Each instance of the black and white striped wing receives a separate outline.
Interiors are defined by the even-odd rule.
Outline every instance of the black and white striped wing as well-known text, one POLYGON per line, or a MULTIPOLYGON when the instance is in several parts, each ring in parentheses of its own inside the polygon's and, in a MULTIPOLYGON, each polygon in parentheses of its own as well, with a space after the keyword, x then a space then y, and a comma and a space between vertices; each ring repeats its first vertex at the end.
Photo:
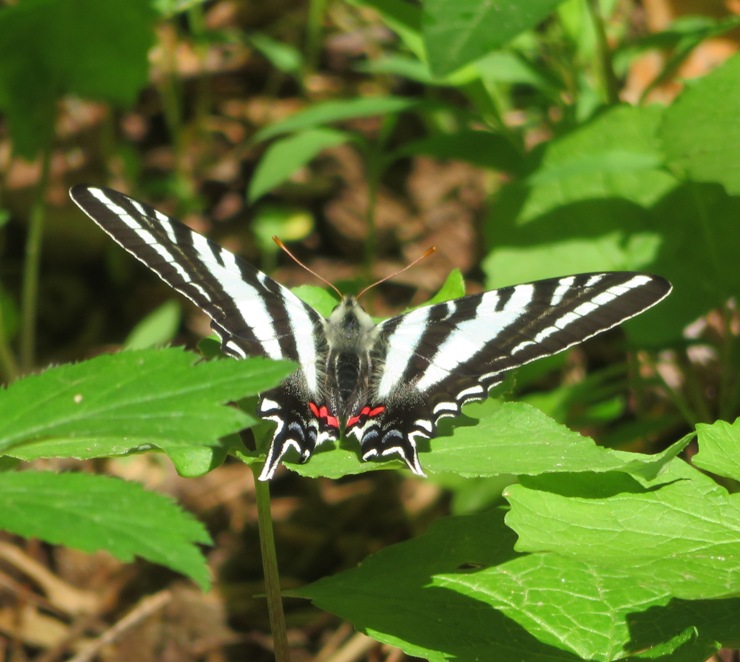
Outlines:
POLYGON ((316 444, 318 425, 307 404, 318 391, 317 358, 325 349, 323 321, 320 315, 288 290, 243 260, 177 221, 149 206, 111 189, 76 185, 70 191, 71 199, 94 221, 119 244, 157 274, 169 285, 192 301, 211 317, 213 328, 221 338, 223 351, 235 357, 258 356, 296 361, 301 369, 284 385, 262 396, 260 413, 264 418, 276 421, 278 425, 265 468, 271 476, 284 453, 291 447, 297 450, 305 462, 316 444))
POLYGON ((363 460, 399 455, 414 473, 424 475, 417 456, 416 440, 434 437, 439 418, 458 415, 464 403, 485 398, 491 388, 502 381, 505 372, 539 358, 557 353, 611 328, 655 305, 671 291, 671 285, 660 277, 628 272, 577 275, 503 288, 419 309, 385 321, 379 325, 378 355, 383 365, 371 387, 371 400, 347 431, 360 441, 363 460))

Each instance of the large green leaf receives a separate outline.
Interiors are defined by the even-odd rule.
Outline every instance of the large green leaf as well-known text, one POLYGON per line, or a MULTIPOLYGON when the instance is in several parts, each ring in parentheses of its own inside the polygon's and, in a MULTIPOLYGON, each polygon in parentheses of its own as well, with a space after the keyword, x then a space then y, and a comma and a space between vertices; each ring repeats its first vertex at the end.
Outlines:
MULTIPOLYGON (((553 472, 566 473, 623 471, 652 477, 685 446, 688 440, 677 443, 660 455, 647 455, 617 451, 598 446, 590 439, 559 424, 529 405, 489 401, 483 404, 466 406, 466 413, 471 416, 480 415, 481 419, 471 426, 469 417, 458 421, 451 433, 449 421, 442 427, 440 436, 419 447, 422 466, 429 475, 452 473, 469 477, 491 477, 503 474, 537 475, 553 472)), ((325 476, 334 478, 381 468, 401 468, 401 461, 359 462, 357 444, 352 440, 343 440, 339 449, 320 449, 306 465, 288 464, 292 469, 305 476, 325 476)))
MULTIPOLYGON (((359 567, 321 580, 290 594, 309 598, 320 607, 351 621, 357 628, 378 640, 401 647, 406 653, 432 660, 504 659, 525 650, 527 660, 611 660, 649 649, 672 660, 702 661, 717 648, 717 641, 732 647, 738 636, 736 615, 740 600, 689 602, 675 600, 658 575, 655 581, 632 573, 632 550, 622 550, 620 539, 614 542, 624 553, 621 564, 604 565, 568 555, 549 553, 516 555, 511 531, 502 524, 502 512, 496 510, 472 516, 449 518, 435 522, 425 534, 413 540, 389 547, 365 560, 359 567)), ((574 489, 599 491, 602 477, 591 475, 572 483, 574 489)), ((645 527, 655 527, 655 521, 645 520, 645 527)))
POLYGON ((611 569, 629 564, 629 572, 640 584, 658 587, 677 597, 689 599, 740 597, 740 494, 730 495, 710 479, 677 459, 657 479, 645 480, 619 473, 603 474, 596 490, 592 484, 560 475, 521 479, 523 484, 507 487, 505 494, 513 507, 506 521, 519 535, 518 550, 535 552, 550 551, 589 563, 596 563, 611 569))
POLYGON ((504 525, 499 510, 480 515, 445 519, 434 523, 427 533, 413 540, 387 548, 363 561, 359 567, 318 581, 288 594, 309 598, 318 606, 352 622, 355 627, 378 640, 401 648, 405 652, 434 662, 451 659, 466 660, 493 660, 510 658, 513 651, 526 651, 526 659, 537 662, 576 661, 576 657, 542 644, 515 623, 482 602, 441 587, 435 579, 436 574, 454 572, 468 573, 467 568, 494 566, 513 558, 513 535, 504 525))
POLYGON ((195 543, 208 544, 211 540, 203 525, 165 496, 146 491, 138 484, 108 477, 76 473, 58 474, 28 471, 0 473, 0 528, 19 535, 37 538, 55 544, 61 544, 88 552, 104 549, 123 561, 131 561, 136 556, 164 565, 191 577, 205 590, 210 586, 210 578, 204 557, 195 543))
POLYGON ((240 361, 226 360, 199 362, 196 355, 173 349, 132 351, 102 356, 77 364, 55 367, 41 374, 22 379, 0 392, 0 450, 17 458, 60 457, 86 458, 119 455, 152 447, 168 451, 175 449, 181 452, 194 446, 223 450, 220 439, 254 423, 255 419, 236 409, 224 405, 274 386, 292 371, 291 364, 256 358, 240 361))
MULTIPOLYGON (((671 279, 674 270, 657 266, 665 236, 656 227, 663 219, 662 213, 654 208, 678 187, 678 181, 662 169, 662 156, 656 134, 663 112, 659 107, 633 108, 622 106, 607 111, 589 123, 551 142, 538 154, 533 155, 532 169, 527 181, 514 183, 503 191, 487 228, 491 250, 483 265, 489 287, 495 287, 573 273, 618 270, 654 271, 671 279)), ((630 335, 636 343, 653 344, 680 336, 680 326, 665 313, 663 305, 629 324, 630 335)), ((665 222, 676 224, 669 216, 665 222)))
POLYGON ((697 81, 693 82, 665 112, 665 121, 660 134, 669 164, 684 176, 695 181, 721 183, 730 194, 740 195, 740 168, 736 167, 740 144, 740 128, 737 119, 740 114, 740 55, 735 55, 713 72, 697 81))

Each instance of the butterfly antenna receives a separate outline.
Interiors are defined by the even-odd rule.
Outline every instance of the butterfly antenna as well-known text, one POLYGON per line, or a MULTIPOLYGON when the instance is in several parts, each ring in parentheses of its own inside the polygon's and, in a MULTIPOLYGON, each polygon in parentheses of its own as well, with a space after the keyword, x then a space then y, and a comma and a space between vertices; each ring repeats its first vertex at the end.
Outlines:
POLYGON ((310 268, 295 256, 287 247, 282 240, 275 236, 271 237, 275 243, 300 266, 319 280, 333 289, 341 299, 343 296, 342 292, 332 283, 310 268))
POLYGON ((423 254, 401 269, 391 274, 380 279, 364 288, 355 298, 359 300, 367 291, 388 280, 396 277, 414 266, 431 255, 437 250, 435 245, 426 250, 423 254))

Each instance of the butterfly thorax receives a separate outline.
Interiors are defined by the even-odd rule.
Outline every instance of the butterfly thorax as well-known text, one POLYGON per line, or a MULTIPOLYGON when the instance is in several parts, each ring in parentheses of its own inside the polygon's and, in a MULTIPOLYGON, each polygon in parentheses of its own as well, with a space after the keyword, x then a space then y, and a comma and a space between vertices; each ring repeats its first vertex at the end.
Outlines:
POLYGON ((333 311, 325 324, 325 331, 328 348, 325 375, 325 391, 330 407, 341 420, 345 420, 368 403, 366 402, 371 374, 371 352, 377 340, 377 328, 372 319, 352 296, 345 296, 333 311))

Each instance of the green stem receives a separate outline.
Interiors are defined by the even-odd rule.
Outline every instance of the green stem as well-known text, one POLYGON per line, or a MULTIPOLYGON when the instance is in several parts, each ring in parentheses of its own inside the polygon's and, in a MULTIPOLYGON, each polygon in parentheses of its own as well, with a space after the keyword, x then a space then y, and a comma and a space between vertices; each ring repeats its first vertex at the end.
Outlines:
POLYGON ((256 501, 257 505, 260 542, 268 610, 273 637, 274 651, 276 662, 289 662, 290 658, 287 637, 287 631, 282 602, 272 519, 271 515, 269 485, 268 481, 261 481, 257 479, 258 467, 254 467, 256 501))
POLYGON ((309 12, 307 26, 306 55, 305 67, 303 73, 303 79, 305 80, 306 75, 315 72, 318 66, 319 57, 322 32, 322 25, 323 19, 326 9, 327 0, 311 0, 309 4, 309 12))
POLYGON ((6 326, 3 313, 3 307, 0 302, 0 372, 9 383, 16 379, 19 373, 19 368, 9 344, 5 331, 6 326))
POLYGON ((597 68, 601 78, 606 102, 610 105, 616 105, 619 101, 618 88, 617 79, 612 66, 611 51, 609 47, 600 4, 600 0, 588 0, 587 5, 595 29, 596 45, 597 68))
POLYGON ((41 252, 46 206, 45 199, 48 186, 51 155, 52 150, 51 139, 48 139, 43 155, 41 175, 31 211, 29 227, 26 243, 23 279, 20 348, 21 368, 27 372, 33 368, 35 359, 36 323, 41 252))
MULTIPOLYGON (((699 221, 704 241, 704 250, 709 255, 714 273, 713 279, 723 300, 728 301, 734 294, 727 288, 723 270, 723 264, 720 247, 717 241, 717 234, 714 230, 710 211, 707 206, 707 198, 701 185, 694 183, 689 183, 689 189, 697 211, 696 215, 699 221)), ((721 370, 718 399, 718 411, 720 418, 725 414, 726 408, 731 401, 733 388, 732 383, 734 375, 731 371, 733 346, 733 337, 730 322, 731 314, 725 303, 720 310, 723 320, 723 340, 719 348, 721 370)), ((693 375, 693 368, 689 365, 688 369, 693 375)))

